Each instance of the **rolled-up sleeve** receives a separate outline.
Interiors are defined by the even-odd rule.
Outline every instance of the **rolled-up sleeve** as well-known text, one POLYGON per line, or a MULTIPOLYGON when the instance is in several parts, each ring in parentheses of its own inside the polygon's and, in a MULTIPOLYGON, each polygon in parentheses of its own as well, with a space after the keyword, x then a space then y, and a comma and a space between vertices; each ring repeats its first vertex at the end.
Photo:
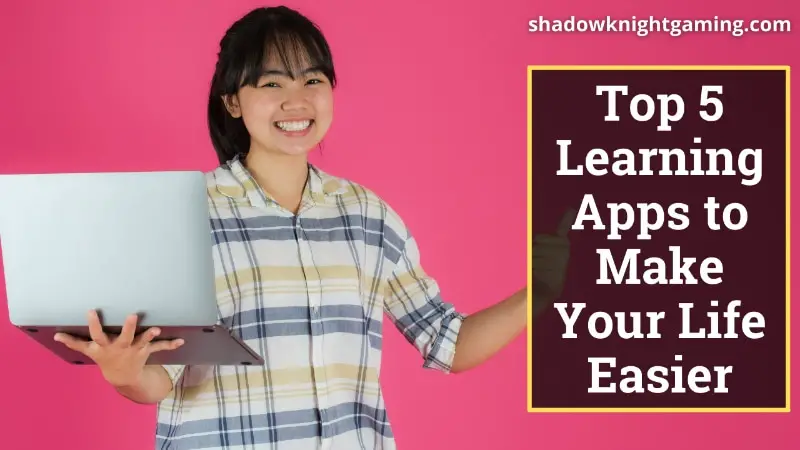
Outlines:
POLYGON ((433 278, 427 275, 421 265, 420 254, 416 240, 406 233, 396 264, 388 279, 385 301, 385 309, 389 318, 406 339, 410 343, 419 351, 423 358, 423 367, 436 369, 445 373, 450 373, 455 353, 457 339, 464 317, 453 305, 442 300, 438 284, 433 278))

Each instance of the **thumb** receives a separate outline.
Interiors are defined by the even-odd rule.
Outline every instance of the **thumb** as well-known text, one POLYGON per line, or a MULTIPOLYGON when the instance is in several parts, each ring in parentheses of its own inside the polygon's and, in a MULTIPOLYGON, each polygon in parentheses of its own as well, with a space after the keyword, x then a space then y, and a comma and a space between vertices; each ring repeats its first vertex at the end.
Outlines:
POLYGON ((87 355, 90 343, 89 341, 86 341, 64 333, 57 333, 53 336, 55 341, 59 342, 71 350, 76 351, 88 356, 87 355))
POLYGON ((561 219, 557 228, 556 233, 559 237, 566 237, 568 233, 571 229, 576 219, 577 215, 577 211, 573 208, 569 208, 564 214, 561 219))

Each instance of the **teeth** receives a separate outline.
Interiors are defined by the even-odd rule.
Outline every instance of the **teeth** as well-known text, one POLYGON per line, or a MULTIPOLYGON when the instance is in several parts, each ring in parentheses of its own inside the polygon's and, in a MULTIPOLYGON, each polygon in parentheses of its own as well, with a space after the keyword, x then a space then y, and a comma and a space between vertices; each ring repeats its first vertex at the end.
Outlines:
POLYGON ((309 120, 305 120, 303 121, 283 121, 277 122, 278 127, 285 131, 301 131, 309 127, 312 121, 309 120))

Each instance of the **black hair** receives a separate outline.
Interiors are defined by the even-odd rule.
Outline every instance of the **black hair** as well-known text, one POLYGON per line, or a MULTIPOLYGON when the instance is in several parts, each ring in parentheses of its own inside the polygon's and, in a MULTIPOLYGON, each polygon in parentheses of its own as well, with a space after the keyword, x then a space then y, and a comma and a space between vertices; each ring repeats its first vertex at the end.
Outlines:
POLYGON ((302 64, 307 63, 324 74, 335 87, 336 80, 331 51, 327 41, 317 25, 297 11, 284 6, 259 8, 251 11, 236 21, 226 32, 221 41, 215 71, 211 82, 208 105, 208 123, 211 140, 220 163, 223 164, 238 155, 245 156, 250 146, 250 136, 241 118, 234 118, 227 110, 223 101, 223 96, 236 94, 242 86, 255 86, 262 74, 266 63, 276 57, 282 62, 286 70, 295 77, 303 69, 302 64))

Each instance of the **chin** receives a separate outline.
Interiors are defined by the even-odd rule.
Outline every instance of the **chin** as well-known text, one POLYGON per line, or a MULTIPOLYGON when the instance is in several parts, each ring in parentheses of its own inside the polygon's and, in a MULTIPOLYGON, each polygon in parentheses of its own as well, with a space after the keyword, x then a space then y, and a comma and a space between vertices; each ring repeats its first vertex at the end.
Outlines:
POLYGON ((313 149, 314 148, 309 148, 305 149, 287 149, 281 150, 282 155, 297 157, 306 156, 310 154, 313 149))
POLYGON ((294 142, 278 142, 277 148, 284 152, 288 154, 305 154, 310 152, 321 142, 317 139, 303 139, 305 140, 294 142))
POLYGON ((282 153, 289 155, 296 155, 294 156, 306 155, 313 151, 319 144, 321 140, 314 138, 298 140, 294 142, 288 142, 284 139, 276 143, 276 149, 282 153))
POLYGON ((299 157, 308 155, 315 148, 316 144, 311 145, 299 145, 281 146, 274 149, 273 152, 278 153, 285 156, 292 156, 299 157))
POLYGON ((314 140, 310 140, 305 142, 292 142, 288 143, 284 142, 274 142, 273 145, 260 145, 253 147, 261 150, 265 154, 271 154, 275 156, 282 156, 299 157, 308 155, 318 145, 319 141, 314 140))

